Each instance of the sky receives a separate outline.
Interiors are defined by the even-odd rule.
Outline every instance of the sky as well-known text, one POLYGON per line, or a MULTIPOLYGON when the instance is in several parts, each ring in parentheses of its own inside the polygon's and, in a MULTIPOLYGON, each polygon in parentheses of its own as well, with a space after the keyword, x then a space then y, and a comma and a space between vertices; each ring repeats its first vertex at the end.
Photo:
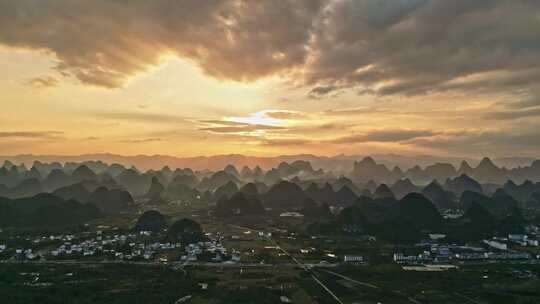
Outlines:
POLYGON ((478 157, 487 155, 539 157, 540 150, 540 0, 300 0, 266 1, 186 0, 182 1, 102 0, 1 0, 0 8, 0 155, 113 153, 126 155, 149 154, 191 156, 235 153, 262 156, 307 153, 321 155, 393 153, 397 154, 478 157))

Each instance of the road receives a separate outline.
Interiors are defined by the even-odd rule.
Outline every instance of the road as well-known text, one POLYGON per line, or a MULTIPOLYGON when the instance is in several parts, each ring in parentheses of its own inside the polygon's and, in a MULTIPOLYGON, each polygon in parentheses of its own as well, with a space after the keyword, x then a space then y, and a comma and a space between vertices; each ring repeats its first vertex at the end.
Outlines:
MULTIPOLYGON (((0 264, 25 264, 48 265, 54 265, 52 264, 61 265, 97 265, 101 264, 108 265, 116 264, 127 265, 154 266, 178 266, 182 267, 186 266, 201 267, 220 267, 243 268, 295 268, 299 266, 297 263, 270 264, 250 263, 228 263, 184 262, 143 262, 121 261, 92 261, 70 260, 55 261, 55 260, 22 261, 8 260, 2 260, 0 264)), ((312 264, 301 264, 300 267, 305 268, 311 268, 315 266, 320 267, 332 268, 338 266, 334 264, 316 265, 312 264)))
POLYGON ((468 301, 469 302, 476 304, 481 304, 481 303, 467 296, 457 292, 454 292, 455 295, 468 301))
MULTIPOLYGON (((311 264, 304 264, 300 262, 292 255, 278 244, 273 238, 269 239, 274 243, 275 247, 292 260, 294 261, 295 265, 299 267, 308 272, 314 281, 339 304, 344 304, 339 297, 335 294, 320 280, 316 276, 311 269, 315 265, 311 264)), ((257 232, 263 232, 258 230, 246 227, 239 226, 230 224, 230 226, 241 229, 250 230, 257 232)), ((317 264, 317 268, 322 265, 317 264)))
MULTIPOLYGON (((305 270, 310 273, 311 277, 333 298, 339 303, 344 303, 322 282, 321 282, 311 270, 311 268, 307 268, 305 264, 300 263, 297 259, 284 249, 272 239, 276 247, 293 260, 297 265, 301 267, 305 270)), ((331 274, 339 277, 345 280, 367 287, 375 289, 379 289, 379 287, 373 284, 368 283, 355 280, 351 278, 335 272, 326 270, 322 270, 331 274)), ((424 304, 419 301, 409 296, 399 292, 395 292, 407 298, 411 303, 418 304, 424 304)), ((232 227, 248 230, 252 230, 256 232, 260 232, 260 231, 246 227, 239 226, 235 225, 229 225, 232 227)), ((321 267, 322 265, 317 264, 316 267, 321 267)))
MULTIPOLYGON (((363 286, 375 289, 379 289, 381 287, 369 283, 358 281, 347 276, 328 270, 320 270, 333 275, 334 275, 343 279, 350 282, 363 286)), ((397 291, 392 291, 399 295, 405 297, 412 303, 419 304, 424 304, 419 301, 401 292, 397 291)))
POLYGON ((343 279, 351 282, 360 285, 371 288, 375 289, 379 289, 379 287, 375 285, 369 283, 358 281, 356 280, 341 274, 332 271, 326 270, 322 270, 325 272, 339 277, 343 279))

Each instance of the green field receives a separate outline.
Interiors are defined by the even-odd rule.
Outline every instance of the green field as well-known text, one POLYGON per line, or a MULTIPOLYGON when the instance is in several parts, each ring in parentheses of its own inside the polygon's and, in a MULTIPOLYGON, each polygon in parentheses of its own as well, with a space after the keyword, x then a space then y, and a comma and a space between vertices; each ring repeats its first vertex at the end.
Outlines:
MULTIPOLYGON (((279 303, 279 296, 287 296, 294 303, 338 303, 313 280, 310 274, 298 268, 288 267, 247 268, 235 267, 188 267, 184 270, 166 266, 152 265, 104 264, 83 264, 71 265, 49 264, 5 264, 0 267, 0 297, 3 303, 174 303, 182 297, 191 296, 185 303, 279 303), (209 287, 203 290, 199 283, 206 283, 209 287)), ((314 269, 312 273, 345 303, 518 303, 538 303, 540 298, 540 281, 537 277, 516 279, 513 271, 526 269, 537 275, 540 271, 540 265, 508 264, 467 266, 456 270, 441 272, 426 272, 404 271, 398 266, 389 264, 376 266, 350 266, 333 269, 314 269), (348 279, 342 278, 330 272, 345 275, 348 279)))

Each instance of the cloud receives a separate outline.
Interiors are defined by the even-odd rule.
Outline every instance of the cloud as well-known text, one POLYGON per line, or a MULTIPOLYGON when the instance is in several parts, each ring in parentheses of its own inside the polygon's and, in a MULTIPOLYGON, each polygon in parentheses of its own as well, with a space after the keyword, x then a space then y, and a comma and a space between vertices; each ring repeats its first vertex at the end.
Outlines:
POLYGON ((315 98, 324 97, 329 95, 332 93, 334 93, 339 90, 339 87, 334 85, 327 85, 325 86, 317 86, 313 88, 309 91, 308 96, 315 98))
POLYGON ((50 76, 38 76, 40 77, 35 77, 27 80, 26 83, 31 86, 47 88, 56 87, 59 83, 58 79, 54 77, 50 76))
POLYGON ((91 115, 102 118, 114 120, 120 120, 140 122, 159 123, 183 123, 187 122, 187 118, 185 117, 173 114, 158 113, 146 112, 130 112, 128 111, 124 112, 118 111, 116 112, 101 112, 91 113, 91 115))
POLYGON ((146 143, 157 142, 161 141, 161 138, 145 138, 143 139, 137 139, 123 140, 119 142, 124 143, 131 143, 135 144, 146 143))
POLYGON ((538 96, 530 96, 523 99, 517 101, 509 105, 511 106, 519 108, 529 108, 533 107, 540 106, 540 93, 537 93, 538 96))
POLYGON ((484 115, 486 119, 501 120, 515 120, 525 118, 536 117, 540 116, 540 108, 532 108, 534 109, 512 110, 507 110, 488 113, 484 115))
POLYGON ((283 147, 294 146, 298 146, 310 144, 314 143, 316 141, 306 139, 296 138, 276 138, 272 139, 266 139, 259 142, 258 144, 264 146, 269 146, 278 147, 285 146, 283 147))
POLYGON ((90 136, 88 137, 83 138, 84 140, 93 141, 99 140, 102 138, 94 136, 90 136))
POLYGON ((537 14, 540 7, 540 3, 533 1, 474 1, 462 0, 448 1, 440 0, 426 1, 364 0, 334 1, 326 8, 322 18, 317 21, 309 60, 304 73, 309 83, 321 86, 339 85, 351 87, 370 88, 378 95, 392 95, 397 94, 414 95, 441 90, 477 90, 483 86, 495 91, 509 84, 519 88, 531 88, 540 78, 539 74, 528 69, 538 66, 540 56, 540 32, 529 30, 539 26, 537 14), (489 81, 476 81, 473 87, 464 82, 459 85, 451 83, 469 76, 502 71, 506 73, 505 79, 489 81))
POLYGON ((49 139, 58 138, 61 134, 62 136, 63 132, 53 131, 15 131, 11 132, 0 132, 0 138, 13 139, 49 139))
POLYGON ((237 121, 221 120, 216 119, 214 120, 199 120, 200 123, 213 125, 230 126, 240 126, 245 125, 248 123, 235 122, 237 121))
POLYGON ((200 66, 205 73, 217 78, 247 81, 274 74, 304 63, 308 50, 306 46, 310 40, 313 24, 325 1, 313 0, 266 1, 197 0, 177 1, 162 0, 150 1, 111 1, 105 0, 83 1, 60 0, 56 1, 9 0, 0 2, 0 44, 16 47, 47 51, 53 54, 58 63, 55 68, 62 74, 75 77, 83 83, 110 88, 122 86, 131 76, 146 71, 149 67, 159 64, 164 54, 188 58, 200 66))
POLYGON ((355 126, 354 124, 342 122, 326 122, 322 121, 315 124, 302 124, 289 127, 286 131, 286 133, 295 135, 300 136, 304 136, 308 135, 313 137, 322 138, 326 135, 333 136, 337 134, 348 132, 352 128, 355 126))
MULTIPOLYGON (((449 91, 464 91, 474 93, 505 92, 515 94, 519 94, 521 88, 527 88, 527 92, 530 94, 537 95, 533 98, 538 98, 539 91, 536 88, 535 84, 540 77, 540 69, 536 67, 530 68, 526 67, 518 71, 509 72, 505 70, 496 70, 472 74, 452 80, 434 87, 433 89, 440 92, 449 91)), ((526 99, 532 98, 531 96, 527 96, 526 99)))
POLYGON ((344 116, 361 115, 372 114, 385 113, 390 112, 389 110, 385 110, 374 107, 356 107, 358 108, 338 109, 330 109, 323 112, 323 115, 328 116, 344 116))
POLYGON ((435 132, 431 130, 414 130, 396 129, 394 130, 375 130, 360 134, 353 135, 342 137, 332 140, 333 143, 344 144, 349 144, 369 142, 401 142, 408 141, 414 139, 434 136, 440 134, 439 132, 435 132))
POLYGON ((286 128, 280 126, 272 125, 268 125, 253 123, 242 122, 226 120, 202 120, 198 122, 200 122, 207 126, 200 127, 198 130, 218 134, 243 135, 241 136, 250 135, 255 135, 257 136, 262 135, 267 131, 279 131, 286 130, 286 128))
POLYGON ((215 133, 248 133, 264 131, 273 130, 284 130, 284 127, 267 125, 254 124, 240 123, 232 124, 228 122, 221 126, 215 126, 199 128, 199 130, 204 131, 215 133))
POLYGON ((83 83, 111 88, 122 86, 131 77, 161 63, 164 54, 186 58, 198 65, 204 73, 219 79, 250 81, 263 77, 277 75, 293 80, 310 89, 309 96, 325 97, 338 90, 352 89, 358 92, 382 95, 415 95, 441 91, 481 91, 530 90, 540 81, 538 65, 540 58, 540 32, 531 29, 539 27, 538 13, 540 6, 538 1, 488 0, 339 0, 235 1, 231 0, 141 1, 69 1, 8 0, 0 2, 0 45, 46 51, 54 56, 57 72, 74 77, 83 83))
POLYGON ((269 111, 265 111, 264 115, 267 117, 276 119, 285 120, 293 120, 304 119, 306 116, 306 114, 298 111, 284 110, 267 110, 269 111))
POLYGON ((430 148, 453 153, 459 152, 468 154, 475 153, 479 155, 485 155, 486 151, 494 151, 498 150, 503 151, 508 155, 515 153, 521 155, 532 154, 537 155, 537 152, 540 147, 540 141, 537 139, 540 138, 540 132, 534 131, 512 131, 495 130, 491 131, 477 131, 461 132, 429 138, 420 138, 409 141, 410 143, 420 147, 430 148))

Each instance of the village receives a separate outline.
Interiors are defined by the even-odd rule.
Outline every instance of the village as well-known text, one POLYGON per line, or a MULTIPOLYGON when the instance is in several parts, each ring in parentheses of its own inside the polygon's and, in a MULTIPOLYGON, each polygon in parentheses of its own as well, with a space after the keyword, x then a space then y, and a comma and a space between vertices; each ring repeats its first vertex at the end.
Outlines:
MULTIPOLYGON (((418 253, 414 254, 406 254, 402 252, 395 252, 393 255, 393 261, 398 264, 403 265, 425 265, 430 266, 437 265, 444 265, 438 269, 449 269, 446 264, 462 264, 468 262, 478 263, 483 262, 489 263, 517 261, 537 263, 540 258, 538 235, 539 229, 537 226, 531 225, 526 227, 527 234, 510 234, 506 237, 494 237, 490 239, 485 239, 481 242, 476 244, 448 244, 440 241, 445 235, 430 235, 430 239, 413 245, 418 253)), ((414 270, 419 270, 419 268, 414 268, 414 270)))
POLYGON ((540 265, 536 227, 528 227, 526 234, 514 234, 467 244, 452 244, 445 241, 444 235, 438 234, 429 235, 429 239, 409 245, 390 244, 371 235, 353 233, 341 238, 298 232, 283 222, 263 230, 223 223, 204 224, 204 240, 192 243, 172 242, 166 241, 167 230, 160 233, 121 228, 113 225, 98 225, 85 227, 84 231, 71 231, 67 233, 46 233, 30 235, 12 231, 0 231, 0 263, 7 267, 17 267, 16 280, 28 288, 40 288, 62 284, 78 284, 97 277, 93 274, 84 275, 88 269, 98 269, 101 273, 112 269, 135 276, 135 280, 152 281, 153 275, 144 269, 145 276, 129 267, 140 267, 170 274, 172 279, 183 281, 192 276, 196 277, 195 284, 189 293, 174 300, 188 303, 194 299, 208 297, 214 292, 223 288, 230 294, 259 286, 278 291, 280 303, 296 303, 299 297, 295 292, 307 292, 293 281, 314 282, 320 286, 308 287, 309 292, 325 297, 324 290, 340 281, 362 286, 369 293, 383 300, 386 296, 376 292, 380 287, 376 281, 360 278, 366 274, 382 271, 385 280, 393 277, 398 270, 401 276, 427 275, 435 271, 450 277, 468 276, 471 271, 483 275, 479 278, 484 281, 499 280, 502 272, 507 280, 537 280, 537 273, 526 268, 540 265))
POLYGON ((160 242, 160 236, 148 231, 142 231, 138 233, 104 233, 98 230, 93 237, 88 237, 88 233, 82 234, 50 235, 24 239, 28 245, 10 248, 5 244, 0 244, 0 252, 5 257, 4 261, 14 261, 18 262, 31 261, 124 261, 165 263, 172 261, 191 262, 212 262, 235 263, 240 262, 240 253, 233 249, 229 251, 220 243, 221 236, 208 233, 206 235, 207 241, 188 244, 165 242, 160 242))
MULTIPOLYGON (((219 231, 206 232, 204 241, 183 244, 179 242, 164 242, 161 234, 148 231, 118 231, 116 227, 98 227, 111 229, 69 234, 54 234, 29 237, 10 236, 18 242, 0 244, 0 259, 4 262, 66 262, 149 263, 195 265, 260 265, 264 266, 293 264, 290 258, 310 266, 334 267, 341 264, 368 265, 374 260, 373 253, 366 253, 362 247, 372 247, 378 244, 376 238, 368 235, 354 237, 357 245, 344 251, 331 240, 326 240, 320 236, 313 236, 303 239, 294 233, 283 230, 275 234, 243 228, 235 234, 225 234, 219 231)), ((391 262, 404 266, 428 266, 430 271, 435 266, 443 270, 451 269, 448 265, 458 266, 467 263, 478 263, 517 262, 538 263, 540 256, 538 238, 538 227, 529 226, 526 234, 511 234, 504 238, 496 237, 472 244, 449 244, 441 240, 444 235, 430 235, 430 239, 408 246, 395 245, 390 252, 380 251, 379 255, 391 254, 391 262)))

